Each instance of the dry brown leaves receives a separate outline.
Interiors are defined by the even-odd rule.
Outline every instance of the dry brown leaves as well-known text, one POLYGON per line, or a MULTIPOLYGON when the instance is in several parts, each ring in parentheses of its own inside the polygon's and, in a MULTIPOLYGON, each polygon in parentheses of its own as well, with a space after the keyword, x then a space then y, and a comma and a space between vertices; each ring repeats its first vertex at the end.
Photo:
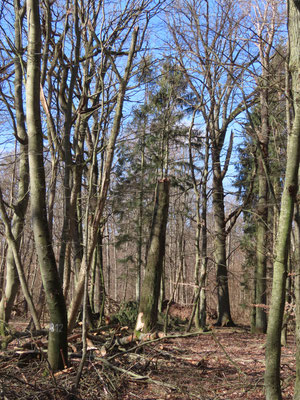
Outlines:
MULTIPOLYGON (((80 359, 81 339, 80 334, 74 335, 70 341, 70 364, 68 369, 55 375, 50 373, 46 360, 38 351, 26 355, 19 353, 15 349, 24 348, 24 342, 30 341, 28 338, 12 342, 8 350, 0 352, 0 398, 9 400, 20 399, 75 399, 94 400, 98 399, 147 400, 185 400, 189 399, 222 400, 240 399, 251 400, 265 399, 263 386, 264 366, 264 335, 252 335, 244 328, 219 328, 210 333, 200 334, 198 336, 167 338, 141 344, 134 342, 126 346, 112 345, 108 350, 104 359, 99 351, 107 339, 116 332, 111 331, 99 332, 90 335, 89 351, 79 389, 76 393, 72 390, 80 359)), ((293 336, 289 336, 287 346, 282 349, 282 377, 283 399, 292 399, 295 373, 295 345, 293 336)), ((37 338, 38 344, 45 339, 37 338)))

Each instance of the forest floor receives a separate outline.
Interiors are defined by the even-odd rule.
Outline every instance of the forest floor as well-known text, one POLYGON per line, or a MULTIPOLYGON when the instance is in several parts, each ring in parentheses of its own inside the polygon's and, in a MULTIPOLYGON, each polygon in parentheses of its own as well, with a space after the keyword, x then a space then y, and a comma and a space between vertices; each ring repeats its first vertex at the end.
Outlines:
MULTIPOLYGON (((74 384, 80 361, 82 340, 79 331, 70 337, 70 368, 56 374, 50 372, 45 358, 42 354, 47 342, 46 334, 34 337, 20 337, 11 341, 7 349, 0 351, 0 399, 8 400, 21 399, 73 399, 94 400, 98 399, 143 400, 178 400, 199 399, 212 400, 222 399, 226 400, 235 399, 255 400, 264 399, 264 351, 265 335, 252 335, 246 327, 226 328, 213 328, 210 332, 186 336, 178 331, 169 336, 146 342, 131 341, 125 345, 116 344, 115 338, 127 336, 129 332, 119 327, 107 328, 89 333, 89 350, 78 389, 74 392, 74 384)), ((281 366, 283 399, 292 399, 295 374, 295 343, 294 336, 290 335, 286 346, 282 348, 282 362, 281 366)))

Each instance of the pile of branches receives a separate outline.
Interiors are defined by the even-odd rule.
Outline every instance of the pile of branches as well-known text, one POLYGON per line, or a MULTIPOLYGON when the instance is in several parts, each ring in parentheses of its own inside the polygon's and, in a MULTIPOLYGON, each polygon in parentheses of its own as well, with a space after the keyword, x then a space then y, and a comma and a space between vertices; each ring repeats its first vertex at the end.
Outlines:
MULTIPOLYGON (((158 361, 176 357, 170 353, 166 353, 157 347, 160 342, 171 340, 185 335, 166 336, 161 332, 156 332, 149 334, 130 334, 129 327, 117 325, 106 325, 94 330, 89 330, 86 336, 87 351, 84 361, 84 366, 80 378, 80 383, 76 384, 78 377, 78 371, 79 365, 82 360, 83 350, 82 332, 78 329, 68 337, 69 351, 69 366, 64 370, 53 374, 48 364, 46 355, 47 341, 47 331, 31 332, 16 332, 10 334, 10 342, 6 350, 0 351, 0 398, 9 400, 20 399, 93 399, 100 398, 115 399, 122 398, 122 392, 126 386, 125 382, 146 383, 162 386, 168 391, 182 391, 172 383, 162 381, 151 378, 151 371, 156 370, 158 361)), ((195 398, 203 398, 196 394, 195 398)))

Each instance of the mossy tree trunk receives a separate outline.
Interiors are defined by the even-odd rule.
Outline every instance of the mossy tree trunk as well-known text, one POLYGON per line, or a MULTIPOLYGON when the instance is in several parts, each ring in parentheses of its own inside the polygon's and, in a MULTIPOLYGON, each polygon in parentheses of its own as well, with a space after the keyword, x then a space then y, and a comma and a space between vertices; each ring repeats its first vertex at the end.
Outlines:
POLYGON ((169 197, 169 189, 170 183, 168 179, 164 179, 159 181, 158 181, 156 189, 156 199, 151 230, 149 246, 147 256, 145 276, 142 285, 138 318, 136 325, 136 331, 149 332, 156 327, 158 310, 158 303, 160 291, 161 278, 165 251, 166 229, 168 217, 169 197))
POLYGON ((40 111, 40 72, 41 40, 40 17, 39 4, 38 0, 27 0, 28 42, 27 79, 26 86, 26 101, 28 132, 29 166, 31 202, 31 213, 35 244, 50 317, 48 349, 48 360, 52 369, 55 370, 62 369, 67 363, 67 315, 65 302, 60 282, 53 250, 48 227, 46 204, 46 195, 45 174, 43 160, 43 136, 40 111))
MULTIPOLYGON (((288 253, 293 216, 294 206, 297 194, 300 145, 300 83, 299 79, 300 67, 300 1, 290 0, 288 4, 289 10, 289 26, 288 24, 290 56, 289 65, 292 76, 292 86, 295 117, 292 129, 288 137, 287 160, 284 188, 282 196, 277 239, 275 251, 275 256, 271 302, 267 332, 266 355, 266 371, 265 376, 266 400, 282 400, 280 383, 281 333, 284 309, 286 280, 288 257, 288 253)), ((297 385, 294 399, 300 399, 299 392, 297 385)))

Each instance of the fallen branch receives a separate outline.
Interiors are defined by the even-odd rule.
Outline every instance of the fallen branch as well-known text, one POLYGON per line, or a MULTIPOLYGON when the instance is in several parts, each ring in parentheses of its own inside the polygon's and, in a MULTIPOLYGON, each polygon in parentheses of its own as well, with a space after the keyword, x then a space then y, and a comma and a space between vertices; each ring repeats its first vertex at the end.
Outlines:
MULTIPOLYGON (((99 361, 108 367, 118 372, 125 374, 129 376, 133 379, 137 381, 143 381, 149 383, 155 384, 181 393, 184 393, 180 388, 172 384, 171 384, 153 379, 148 376, 141 375, 125 369, 115 366, 108 361, 108 360, 98 357, 97 356, 96 360, 99 361)), ((205 398, 197 394, 189 392, 189 395, 198 399, 202 400, 205 398)))
POLYGON ((131 352, 133 352, 142 347, 149 344, 158 342, 164 340, 180 338, 195 336, 206 334, 210 334, 212 332, 202 332, 198 331, 200 332, 195 332, 182 334, 174 335, 165 335, 157 337, 157 338, 146 340, 133 347, 132 348, 115 354, 106 359, 111 360, 115 358, 131 352))
POLYGON ((221 348, 224 353, 226 357, 229 361, 236 369, 239 375, 241 375, 246 376, 246 375, 240 368, 236 362, 230 357, 228 353, 224 347, 220 342, 213 331, 211 332, 212 336, 217 345, 221 348))

